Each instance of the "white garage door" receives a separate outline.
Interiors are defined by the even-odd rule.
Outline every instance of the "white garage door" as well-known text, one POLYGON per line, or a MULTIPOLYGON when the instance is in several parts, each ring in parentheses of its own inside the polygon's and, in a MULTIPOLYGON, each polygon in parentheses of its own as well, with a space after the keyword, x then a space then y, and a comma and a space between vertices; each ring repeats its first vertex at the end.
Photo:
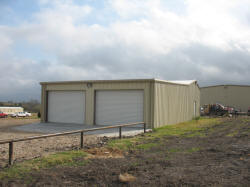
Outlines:
POLYGON ((97 91, 96 94, 95 123, 99 125, 113 125, 134 122, 142 122, 143 120, 143 90, 135 90, 131 91, 97 91))
POLYGON ((49 91, 48 96, 48 122, 72 123, 80 124, 84 124, 85 112, 85 93, 82 91, 49 91))

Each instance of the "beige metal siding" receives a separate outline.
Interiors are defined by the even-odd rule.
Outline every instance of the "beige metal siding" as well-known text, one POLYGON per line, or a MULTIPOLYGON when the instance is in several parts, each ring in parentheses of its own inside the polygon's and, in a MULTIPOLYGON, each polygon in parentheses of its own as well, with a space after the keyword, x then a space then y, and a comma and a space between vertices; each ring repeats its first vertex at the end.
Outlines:
POLYGON ((7 114, 13 114, 18 112, 22 112, 25 110, 21 107, 0 107, 0 111, 7 114))
POLYGON ((130 80, 101 81, 85 81, 63 82, 46 83, 42 83, 42 94, 41 121, 45 122, 47 109, 46 105, 47 95, 46 93, 49 91, 58 90, 80 90, 85 91, 86 95, 86 109, 85 107, 86 116, 85 121, 87 125, 91 125, 95 124, 95 92, 99 90, 143 90, 144 92, 143 112, 144 120, 146 123, 148 128, 159 127, 164 125, 173 124, 189 120, 194 116, 194 101, 196 101, 196 116, 199 116, 200 96, 200 90, 195 81, 193 84, 188 85, 184 85, 172 83, 168 83, 167 81, 163 81, 157 80, 150 79, 146 80, 130 80))
POLYGON ((46 122, 47 118, 47 103, 48 99, 47 96, 47 89, 46 91, 47 85, 42 85, 41 94, 41 106, 40 110, 41 116, 41 122, 46 122))
POLYGON ((201 105, 207 104, 220 103, 224 105, 228 106, 237 107, 235 108, 240 109, 243 111, 247 111, 248 107, 250 107, 250 86, 246 86, 228 85, 223 85, 219 86, 214 86, 201 88, 201 105))
POLYGON ((149 81, 130 81, 124 82, 126 81, 118 82, 116 81, 112 82, 108 81, 110 82, 90 82, 89 87, 87 82, 82 82, 70 83, 72 82, 64 83, 48 83, 50 84, 43 83, 42 86, 42 98, 41 117, 41 121, 44 122, 46 121, 46 91, 59 90, 81 90, 85 91, 86 95, 86 109, 85 107, 86 116, 85 121, 87 125, 93 125, 94 123, 95 107, 95 91, 100 90, 144 90, 144 120, 147 124, 148 127, 151 127, 152 121, 151 119, 152 117, 150 109, 151 109, 151 98, 150 91, 151 85, 149 81))
POLYGON ((155 86, 154 109, 155 107, 154 114, 154 127, 159 127, 165 125, 174 124, 185 121, 190 120, 195 116, 194 113, 194 103, 196 100, 196 109, 197 113, 196 116, 199 116, 200 97, 199 88, 196 83, 189 85, 183 86, 185 85, 177 85, 161 83, 156 83, 155 86))

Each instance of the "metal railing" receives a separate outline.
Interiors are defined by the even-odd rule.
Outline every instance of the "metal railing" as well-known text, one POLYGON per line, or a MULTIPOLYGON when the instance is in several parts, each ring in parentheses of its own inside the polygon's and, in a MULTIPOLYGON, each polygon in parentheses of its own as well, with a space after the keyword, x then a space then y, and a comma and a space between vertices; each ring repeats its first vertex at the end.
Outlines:
POLYGON ((34 136, 25 138, 21 138, 4 140, 0 140, 0 145, 3 144, 9 144, 9 160, 8 164, 11 165, 13 164, 14 145, 14 142, 18 142, 30 140, 46 138, 51 137, 67 135, 73 134, 80 133, 80 148, 83 148, 83 139, 84 133, 92 131, 102 130, 114 128, 119 128, 119 137, 121 140, 122 136, 122 127, 125 127, 137 125, 143 125, 144 134, 146 131, 146 123, 144 122, 135 122, 137 123, 123 124, 119 125, 111 126, 96 128, 80 130, 64 132, 60 133, 49 134, 38 136, 34 136))

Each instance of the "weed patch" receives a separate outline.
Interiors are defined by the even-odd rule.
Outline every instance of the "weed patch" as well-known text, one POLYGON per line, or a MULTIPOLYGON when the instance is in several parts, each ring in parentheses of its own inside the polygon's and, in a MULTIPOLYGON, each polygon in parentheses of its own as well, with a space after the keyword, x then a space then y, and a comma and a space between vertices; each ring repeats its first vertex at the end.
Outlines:
POLYGON ((132 148, 134 140, 134 138, 129 138, 131 139, 126 139, 112 140, 108 142, 108 146, 113 148, 117 148, 121 150, 127 150, 131 148, 132 148))
POLYGON ((194 148, 187 149, 185 152, 190 153, 197 152, 201 149, 197 147, 192 147, 194 148))
POLYGON ((174 125, 169 125, 158 128, 153 129, 153 132, 151 133, 144 134, 144 136, 136 136, 136 137, 109 141, 108 146, 114 148, 125 150, 131 149, 136 150, 149 150, 154 147, 158 145, 169 136, 173 136, 192 137, 197 136, 202 137, 206 136, 205 129, 214 125, 215 125, 219 124, 220 120, 215 118, 197 118, 197 119, 186 122, 181 123, 174 125))
POLYGON ((219 123, 219 119, 213 118, 201 118, 198 120, 194 120, 187 122, 180 123, 175 125, 171 125, 165 126, 158 128, 154 129, 155 135, 158 136, 166 136, 164 135, 171 136, 186 136, 184 135, 190 136, 194 135, 192 136, 205 136, 205 134, 202 130, 213 125, 215 125, 219 123))
POLYGON ((140 149, 147 150, 152 149, 150 148, 155 147, 158 145, 155 143, 147 143, 145 144, 140 144, 136 146, 136 149, 140 149))
POLYGON ((37 170, 49 168, 57 166, 80 166, 86 164, 87 160, 82 159, 88 154, 80 150, 77 151, 71 151, 58 153, 46 156, 47 157, 39 158, 35 159, 16 164, 11 167, 4 170, 0 172, 0 179, 7 177, 10 178, 21 178, 25 176, 33 170, 37 170))
POLYGON ((238 133, 238 131, 234 131, 234 132, 228 134, 225 136, 231 137, 236 136, 238 133))

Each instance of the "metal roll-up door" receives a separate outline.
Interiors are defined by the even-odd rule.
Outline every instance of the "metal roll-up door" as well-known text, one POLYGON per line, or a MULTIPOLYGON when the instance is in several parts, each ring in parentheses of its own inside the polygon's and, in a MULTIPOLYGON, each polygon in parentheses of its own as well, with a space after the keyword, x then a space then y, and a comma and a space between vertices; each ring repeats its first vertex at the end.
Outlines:
POLYGON ((99 125, 112 125, 128 123, 137 122, 142 122, 143 120, 143 105, 144 101, 143 90, 124 90, 122 91, 96 91, 95 117, 95 123, 99 125))
POLYGON ((48 122, 68 123, 83 124, 84 124, 85 120, 85 93, 82 91, 49 91, 48 94, 48 122))

